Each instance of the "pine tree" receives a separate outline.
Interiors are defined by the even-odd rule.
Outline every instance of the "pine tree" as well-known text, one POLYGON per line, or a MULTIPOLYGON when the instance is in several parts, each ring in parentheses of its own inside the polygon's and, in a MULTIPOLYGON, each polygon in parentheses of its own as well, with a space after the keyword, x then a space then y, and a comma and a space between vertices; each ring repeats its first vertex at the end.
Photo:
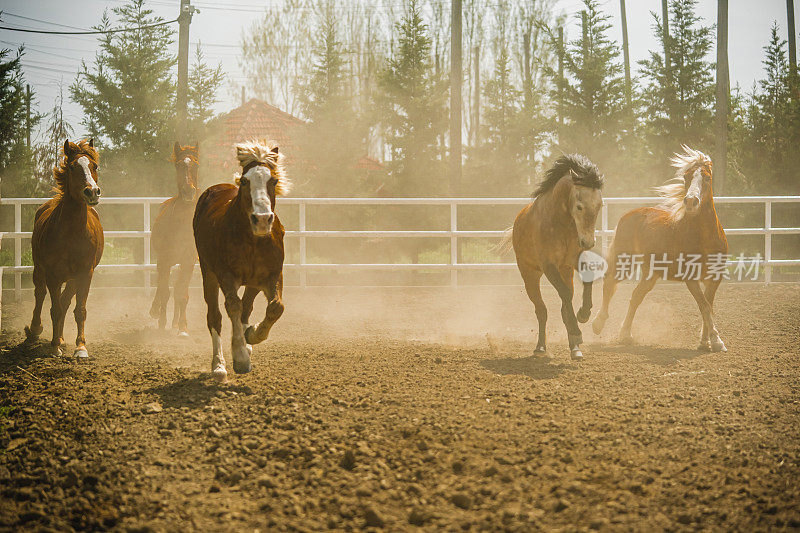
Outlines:
POLYGON ((62 146, 66 139, 74 140, 74 128, 64 119, 63 112, 64 101, 63 88, 59 83, 59 95, 55 100, 52 108, 45 116, 44 137, 41 141, 37 142, 32 151, 32 167, 33 171, 25 182, 25 193, 20 196, 39 197, 48 196, 54 186, 53 171, 57 164, 62 146))
POLYGON ((617 145, 625 110, 624 84, 619 46, 607 35, 610 29, 609 16, 600 12, 598 0, 584 0, 586 25, 580 36, 565 47, 564 60, 565 77, 563 81, 556 80, 558 87, 553 93, 559 113, 567 123, 558 129, 558 143, 563 151, 582 151, 586 153, 605 154, 617 145))
POLYGON ((188 102, 187 109, 188 113, 187 138, 179 141, 184 142, 198 142, 207 137, 207 126, 214 113, 213 107, 218 101, 217 94, 225 78, 221 63, 212 68, 205 63, 201 47, 198 43, 195 54, 195 61, 188 78, 188 102))
POLYGON ((713 44, 712 26, 702 26, 700 17, 695 14, 696 0, 671 0, 669 7, 671 19, 669 26, 670 34, 665 44, 662 28, 662 22, 654 12, 653 29, 661 45, 669 51, 669 64, 665 66, 663 55, 657 51, 651 51, 650 58, 639 62, 642 75, 647 83, 642 92, 645 119, 649 143, 658 160, 665 162, 668 154, 677 150, 682 143, 710 152, 713 123, 713 107, 715 94, 714 65, 708 60, 713 44))
MULTIPOLYGON (((100 38, 100 51, 97 55, 95 65, 90 69, 85 63, 70 89, 72 99, 82 107, 85 115, 82 123, 96 140, 115 148, 143 155, 155 154, 169 144, 173 131, 175 84, 171 73, 177 59, 167 52, 173 41, 170 26, 159 26, 133 31, 106 34, 100 38)), ((111 9, 116 17, 115 27, 140 27, 164 21, 144 6, 144 0, 130 0, 127 4, 111 9)), ((100 30, 109 29, 112 23, 105 12, 100 24, 94 28, 100 30)))
POLYGON ((382 121, 387 131, 387 142, 391 155, 390 168, 402 192, 408 194, 443 194, 447 186, 436 138, 445 130, 446 118, 446 86, 442 79, 435 74, 431 58, 431 40, 417 0, 409 0, 405 14, 395 27, 398 34, 394 52, 380 78, 382 121))
POLYGON ((22 49, 19 50, 15 56, 11 57, 12 51, 8 49, 1 49, 0 54, 0 173, 4 173, 8 168, 17 163, 25 156, 26 95, 21 67, 22 49))

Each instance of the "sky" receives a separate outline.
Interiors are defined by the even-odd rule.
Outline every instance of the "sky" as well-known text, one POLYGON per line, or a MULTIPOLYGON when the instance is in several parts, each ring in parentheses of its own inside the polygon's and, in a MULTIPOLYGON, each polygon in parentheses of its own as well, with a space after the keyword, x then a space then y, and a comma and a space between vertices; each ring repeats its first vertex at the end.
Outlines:
MULTIPOLYGON (((36 107, 41 111, 51 110, 59 91, 59 83, 64 87, 65 117, 81 134, 79 106, 69 102, 68 87, 74 79, 82 59, 91 64, 98 46, 95 36, 71 36, 34 34, 0 30, 0 48, 15 48, 25 43, 26 52, 23 62, 25 76, 37 95, 36 107)), ((190 38, 193 55, 195 43, 201 41, 207 63, 215 64, 221 62, 231 84, 241 84, 246 81, 238 63, 241 36, 259 16, 265 6, 274 6, 279 0, 192 0, 201 11, 192 19, 190 38)), ((767 42, 773 20, 779 24, 782 37, 786 38, 787 13, 785 0, 729 0, 729 58, 731 86, 739 85, 747 92, 762 74, 763 48, 767 42)), ((49 30, 73 31, 88 28, 99 21, 103 11, 125 3, 120 0, 0 0, 3 26, 49 30)), ((660 47, 652 31, 652 11, 660 12, 661 0, 627 0, 626 4, 632 69, 635 76, 638 61, 647 57, 649 50, 660 47)), ((157 14, 168 20, 177 17, 179 0, 148 0, 147 5, 157 14)), ((612 36, 621 42, 620 4, 617 0, 601 0, 603 10, 610 15, 613 25, 612 36)), ((231 86, 223 88, 217 112, 226 111, 239 105, 240 92, 231 86)), ((716 23, 717 0, 700 0, 696 9, 706 24, 716 23)), ((582 5, 579 0, 560 0, 557 5, 559 11, 569 14, 575 13, 582 5)), ((574 17, 570 17, 566 35, 571 39, 579 29, 574 17)), ((800 0, 795 5, 795 22, 800 29, 800 0)), ((385 0, 401 5, 404 0, 385 0)), ((175 43, 173 53, 178 51, 175 43)))

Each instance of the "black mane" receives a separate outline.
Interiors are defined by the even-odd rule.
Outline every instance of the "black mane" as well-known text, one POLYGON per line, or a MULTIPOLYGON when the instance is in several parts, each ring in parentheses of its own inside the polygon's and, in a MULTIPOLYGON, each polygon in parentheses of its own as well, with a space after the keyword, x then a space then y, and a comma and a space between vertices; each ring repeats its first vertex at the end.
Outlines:
POLYGON ((544 180, 540 182, 538 186, 533 193, 531 197, 535 198, 551 190, 560 179, 570 171, 574 172, 573 181, 576 185, 584 186, 596 189, 601 189, 603 185, 603 177, 599 172, 598 167, 586 157, 580 154, 567 154, 559 157, 550 169, 546 171, 544 180))

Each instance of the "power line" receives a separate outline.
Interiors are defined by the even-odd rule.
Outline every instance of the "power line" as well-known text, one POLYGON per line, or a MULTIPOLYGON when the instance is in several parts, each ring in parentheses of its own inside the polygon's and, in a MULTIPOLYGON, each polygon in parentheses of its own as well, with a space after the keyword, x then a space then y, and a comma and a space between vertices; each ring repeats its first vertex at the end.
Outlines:
POLYGON ((68 32, 58 31, 54 31, 38 30, 22 28, 16 28, 0 26, 0 30, 16 31, 20 32, 41 34, 62 35, 83 35, 106 34, 111 34, 131 31, 135 31, 152 28, 174 23, 178 21, 178 19, 165 21, 148 25, 131 28, 120 28, 109 30, 87 31, 68 32))
POLYGON ((11 13, 7 11, 3 11, 1 15, 5 15, 13 17, 27 20, 41 23, 56 26, 77 30, 86 31, 85 28, 81 28, 48 21, 43 20, 11 13))

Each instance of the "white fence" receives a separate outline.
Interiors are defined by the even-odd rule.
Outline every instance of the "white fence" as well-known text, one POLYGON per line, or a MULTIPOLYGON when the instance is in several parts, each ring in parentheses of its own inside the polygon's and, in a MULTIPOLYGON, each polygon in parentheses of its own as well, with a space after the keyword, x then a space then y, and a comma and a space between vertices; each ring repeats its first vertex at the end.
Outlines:
MULTIPOLYGON (((526 198, 283 198, 280 202, 282 206, 295 204, 299 209, 299 230, 286 232, 286 236, 299 237, 299 263, 285 265, 285 269, 299 271, 301 287, 306 285, 306 274, 311 271, 362 270, 436 270, 449 271, 451 285, 458 286, 458 271, 472 270, 515 269, 515 263, 459 263, 458 258, 458 242, 460 238, 477 237, 501 238, 504 231, 467 231, 458 229, 458 206, 489 206, 510 205, 523 206, 531 201, 526 198), (307 262, 306 239, 311 238, 365 237, 380 238, 434 237, 450 239, 450 254, 448 263, 414 263, 324 264, 307 262), (306 230, 306 207, 316 205, 405 205, 450 206, 450 230, 410 231, 352 230, 306 230)), ((757 196, 753 197, 715 197, 716 204, 761 204, 764 210, 764 227, 742 228, 726 228, 727 235, 764 235, 764 281, 770 283, 773 267, 800 265, 800 259, 772 259, 772 235, 800 234, 800 228, 772 227, 772 205, 778 203, 800 204, 800 196, 757 196)), ((151 208, 167 199, 158 197, 119 197, 101 199, 102 204, 142 205, 142 230, 120 231, 105 231, 106 238, 143 238, 143 261, 139 264, 106 264, 98 266, 98 271, 153 271, 156 266, 151 262, 150 237, 151 208)), ((47 200, 39 198, 1 198, 0 205, 14 205, 14 232, 0 233, 0 237, 14 240, 14 265, 1 269, 14 276, 14 291, 17 301, 21 296, 22 284, 21 273, 32 271, 33 266, 22 266, 22 240, 30 238, 31 232, 22 232, 22 205, 39 205, 47 200)), ((660 199, 653 197, 605 198, 600 220, 601 229, 596 232, 601 238, 603 255, 614 232, 609 227, 608 206, 619 205, 640 206, 655 203, 660 199)), ((150 276, 145 276, 145 289, 150 289, 150 276)))

